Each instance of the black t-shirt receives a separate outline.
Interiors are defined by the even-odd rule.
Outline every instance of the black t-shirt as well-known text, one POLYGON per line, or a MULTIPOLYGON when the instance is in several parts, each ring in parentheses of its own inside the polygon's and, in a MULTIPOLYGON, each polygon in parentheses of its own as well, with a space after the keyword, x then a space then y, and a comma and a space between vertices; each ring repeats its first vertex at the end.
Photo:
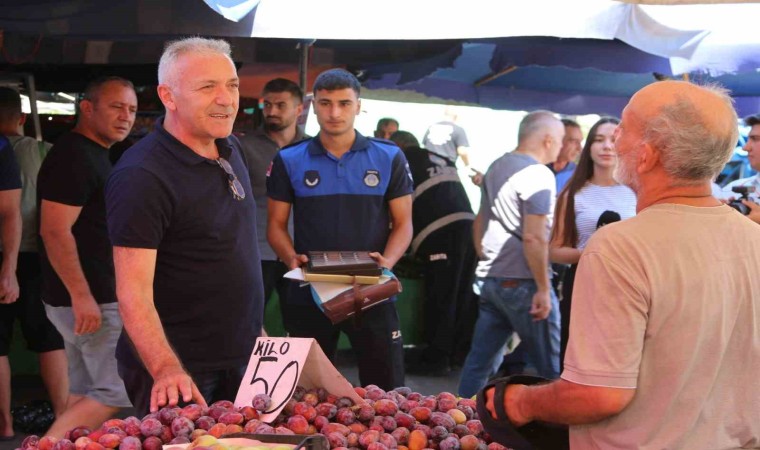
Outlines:
MULTIPOLYGON (((227 175, 217 162, 198 155, 167 132, 159 119, 154 131, 127 150, 116 165, 106 187, 108 226, 112 245, 117 246, 158 250, 153 287, 154 303, 169 342, 176 351, 183 364, 191 370, 213 370, 244 365, 249 359, 256 338, 260 333, 263 320, 263 289, 255 217, 256 208, 249 177, 238 140, 232 137, 215 141, 220 155, 228 161, 245 191, 244 200, 236 200, 229 189, 227 175)), ((139 363, 124 333, 117 347, 117 358, 125 364, 139 363)))
MULTIPOLYGON (((38 208, 43 199, 49 201, 82 208, 80 213, 72 229, 81 266, 93 296, 99 304, 116 302, 112 249, 108 237, 105 211, 104 186, 112 168, 108 149, 76 132, 68 132, 60 137, 45 158, 38 174, 37 185, 38 208)), ((42 298, 44 302, 52 306, 71 306, 71 298, 63 283, 51 265, 43 244, 39 245, 43 283, 42 298)))
POLYGON ((21 189, 22 185, 20 175, 20 169, 16 159, 13 147, 9 141, 5 136, 0 135, 0 191, 21 189))

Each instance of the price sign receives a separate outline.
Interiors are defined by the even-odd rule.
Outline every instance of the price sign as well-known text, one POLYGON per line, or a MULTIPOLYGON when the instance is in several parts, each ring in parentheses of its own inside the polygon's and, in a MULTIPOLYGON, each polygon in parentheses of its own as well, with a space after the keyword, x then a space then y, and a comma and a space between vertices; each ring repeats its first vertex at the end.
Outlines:
POLYGON ((257 339, 244 377, 242 381, 235 400, 235 407, 251 406, 253 398, 258 394, 263 393, 269 395, 272 401, 270 407, 262 413, 260 419, 266 423, 274 420, 293 394, 298 385, 308 388, 323 387, 333 394, 351 398, 355 404, 363 404, 364 400, 358 396, 351 385, 330 362, 314 339, 310 338, 273 338, 267 337, 257 339))
POLYGON ((262 420, 269 421, 276 417, 295 391, 301 373, 314 339, 270 338, 257 338, 250 360, 235 401, 235 407, 250 406, 255 395, 262 393, 269 395, 272 401, 268 411, 263 411, 262 420))

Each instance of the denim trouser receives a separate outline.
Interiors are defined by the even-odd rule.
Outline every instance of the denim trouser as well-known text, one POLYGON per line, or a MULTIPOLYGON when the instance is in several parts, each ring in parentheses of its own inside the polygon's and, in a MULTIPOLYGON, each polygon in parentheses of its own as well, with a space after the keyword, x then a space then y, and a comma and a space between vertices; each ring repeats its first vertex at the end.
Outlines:
POLYGON ((520 280, 496 278, 480 278, 477 282, 481 288, 479 311, 470 351, 464 363, 458 392, 460 396, 467 398, 476 394, 486 383, 489 377, 495 374, 503 358, 503 348, 513 331, 517 332, 527 357, 541 376, 551 379, 559 377, 560 319, 558 299, 551 290, 552 309, 547 319, 535 322, 529 312, 531 308, 533 295, 538 291, 534 280, 526 279, 520 280))

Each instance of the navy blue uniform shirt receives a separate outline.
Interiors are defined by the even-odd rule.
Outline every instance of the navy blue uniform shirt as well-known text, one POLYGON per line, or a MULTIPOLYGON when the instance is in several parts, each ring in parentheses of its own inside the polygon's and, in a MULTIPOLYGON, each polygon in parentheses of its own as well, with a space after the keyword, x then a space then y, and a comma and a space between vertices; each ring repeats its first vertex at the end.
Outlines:
POLYGON ((6 137, 0 135, 0 191, 7 190, 21 189, 22 185, 20 175, 20 171, 12 145, 6 137))
MULTIPOLYGON (((113 245, 157 250, 154 286, 154 302, 167 337, 185 366, 192 369, 211 370, 244 365, 248 360, 256 337, 260 334, 263 318, 263 293, 259 252, 256 235, 255 205, 248 173, 237 138, 216 139, 219 155, 228 160, 245 191, 245 200, 236 200, 229 190, 227 175, 216 161, 198 155, 167 132, 159 119, 154 131, 125 152, 115 167, 106 187, 106 196, 109 234, 113 245)), ((124 358, 129 346, 122 338, 117 349, 117 357, 124 358)))
POLYGON ((318 136, 282 149, 275 157, 267 181, 268 196, 272 199, 293 204, 294 244, 296 252, 346 250, 383 252, 390 233, 389 201, 413 193, 413 182, 406 159, 402 151, 393 142, 372 138, 367 138, 356 132, 356 137, 351 149, 338 160, 324 148, 318 136))

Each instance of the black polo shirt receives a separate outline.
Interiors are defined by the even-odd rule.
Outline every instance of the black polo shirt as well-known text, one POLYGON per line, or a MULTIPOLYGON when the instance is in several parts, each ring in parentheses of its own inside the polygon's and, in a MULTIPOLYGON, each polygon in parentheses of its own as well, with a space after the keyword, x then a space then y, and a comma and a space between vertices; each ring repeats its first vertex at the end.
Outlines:
POLYGON ((22 185, 20 175, 20 169, 12 146, 9 140, 4 136, 0 135, 0 191, 9 190, 21 189, 22 185))
MULTIPOLYGON (((259 253, 256 235, 255 204, 247 169, 237 139, 233 137, 216 140, 220 156, 228 160, 245 191, 245 199, 236 201, 229 189, 227 175, 216 161, 198 155, 167 132, 159 119, 154 131, 126 151, 115 167, 106 187, 106 200, 109 233, 113 246, 157 249, 154 289, 155 306, 169 341, 186 367, 191 370, 211 370, 243 365, 248 361, 256 337, 260 334, 263 318, 263 293, 259 253)), ((130 362, 130 345, 122 338, 117 347, 117 358, 130 362)))
MULTIPOLYGON (((81 207, 80 213, 73 225, 71 230, 75 240, 80 264, 91 292, 97 303, 103 304, 116 302, 115 285, 112 252, 108 237, 105 213, 104 186, 112 168, 108 149, 76 132, 68 132, 59 138, 43 161, 37 177, 37 203, 39 208, 42 199, 75 207, 81 207)), ((54 307, 71 306, 71 299, 67 289, 51 265, 44 245, 39 244, 42 281, 42 301, 54 307)))

